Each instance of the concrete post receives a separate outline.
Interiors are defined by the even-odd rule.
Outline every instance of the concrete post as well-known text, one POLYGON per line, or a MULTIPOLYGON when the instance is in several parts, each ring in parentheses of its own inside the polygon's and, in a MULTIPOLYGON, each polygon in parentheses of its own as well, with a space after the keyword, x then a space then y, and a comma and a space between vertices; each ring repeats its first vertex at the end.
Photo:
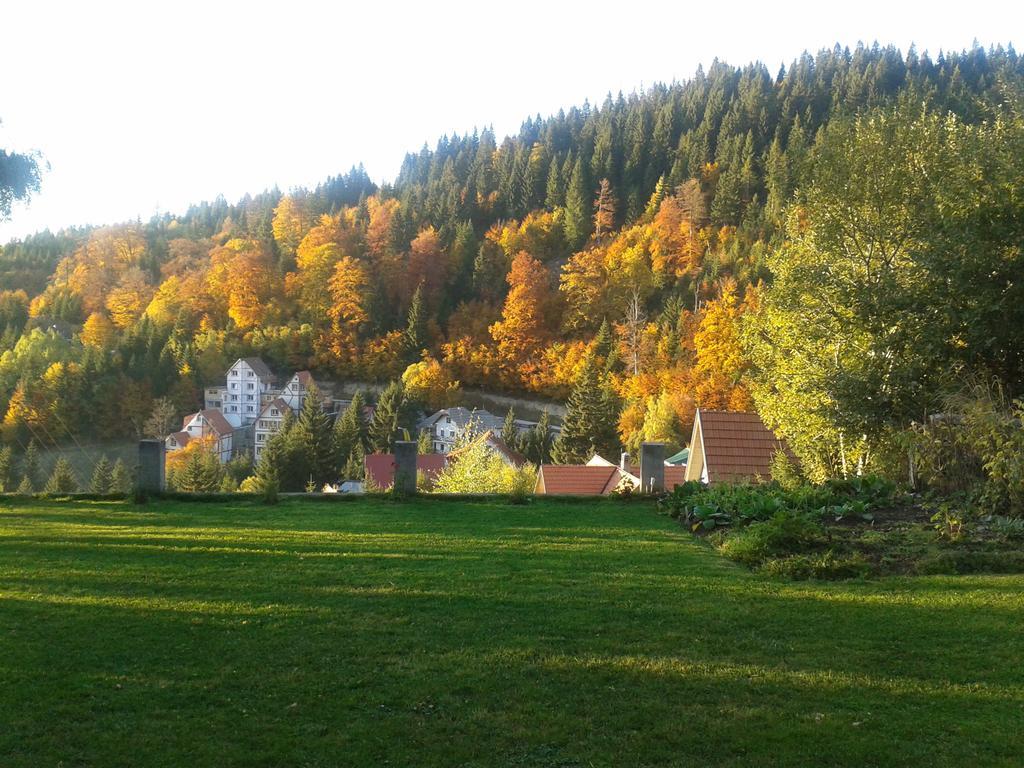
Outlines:
POLYGON ((417 466, 418 444, 414 441, 396 441, 394 447, 395 470, 393 491, 398 494, 415 494, 417 489, 417 466))
POLYGON ((641 493, 647 493, 663 492, 665 488, 665 444, 644 442, 641 446, 640 467, 641 493))
POLYGON ((139 489, 143 491, 158 492, 165 490, 166 485, 165 470, 165 445, 163 441, 148 439, 139 441, 139 465, 137 483, 139 489))

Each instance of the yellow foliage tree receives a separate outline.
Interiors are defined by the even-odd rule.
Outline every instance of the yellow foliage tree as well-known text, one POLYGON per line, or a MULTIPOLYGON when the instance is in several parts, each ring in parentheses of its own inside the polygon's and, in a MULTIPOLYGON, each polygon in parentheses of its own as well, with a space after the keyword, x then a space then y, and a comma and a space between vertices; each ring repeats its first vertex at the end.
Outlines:
POLYGON ((80 337, 83 344, 96 348, 105 348, 113 340, 115 333, 115 327, 108 317, 103 312, 93 312, 89 316, 83 326, 80 337))
POLYGON ((407 396, 422 403, 430 409, 436 410, 451 405, 457 401, 460 392, 459 382, 452 379, 448 370, 432 357, 425 357, 422 361, 409 365, 402 375, 403 386, 407 396))

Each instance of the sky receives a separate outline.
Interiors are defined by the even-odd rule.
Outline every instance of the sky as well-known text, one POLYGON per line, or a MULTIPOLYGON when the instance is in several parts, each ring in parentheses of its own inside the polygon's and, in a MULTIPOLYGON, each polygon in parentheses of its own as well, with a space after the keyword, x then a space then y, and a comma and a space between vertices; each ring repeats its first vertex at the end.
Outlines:
POLYGON ((227 0, 140 2, 2 0, 5 73, 0 79, 0 148, 39 151, 48 165, 41 192, 0 225, 0 243, 47 228, 120 222, 161 212, 182 212, 192 203, 222 195, 231 200, 272 187, 310 186, 361 161, 375 181, 393 180, 405 155, 442 136, 492 124, 499 138, 516 131, 527 115, 542 114, 660 82, 687 79, 717 58, 738 66, 757 59, 774 71, 807 50, 872 41, 931 52, 1020 42, 1024 35, 1024 2, 773 2, 713 4, 639 0, 624 2, 463 2, 231 2, 227 0))

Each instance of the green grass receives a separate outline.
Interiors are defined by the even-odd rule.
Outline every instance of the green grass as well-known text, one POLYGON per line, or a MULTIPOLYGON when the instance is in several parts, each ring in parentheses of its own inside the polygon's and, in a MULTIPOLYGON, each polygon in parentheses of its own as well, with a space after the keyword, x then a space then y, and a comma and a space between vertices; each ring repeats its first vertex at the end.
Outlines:
POLYGON ((646 504, 552 502, 515 506, 492 502, 370 500, 335 504, 290 501, 277 505, 162 502, 136 508, 125 503, 41 500, 0 505, 0 766, 20 766, 678 766, 1020 766, 1024 755, 1024 581, 1022 577, 924 577, 838 584, 771 580, 727 562, 646 504))

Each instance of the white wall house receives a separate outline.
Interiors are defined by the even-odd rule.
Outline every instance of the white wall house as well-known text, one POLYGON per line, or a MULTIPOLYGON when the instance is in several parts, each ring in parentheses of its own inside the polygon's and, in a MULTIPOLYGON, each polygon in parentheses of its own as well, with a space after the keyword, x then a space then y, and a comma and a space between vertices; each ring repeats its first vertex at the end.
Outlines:
POLYGON ((258 462, 267 443, 280 428, 286 412, 292 410, 288 404, 281 396, 264 405, 254 426, 254 437, 253 458, 258 462))
POLYGON ((273 393, 274 376, 266 365, 259 357, 240 358, 233 364, 226 374, 226 384, 221 399, 222 405, 220 410, 229 423, 234 427, 249 425, 255 422, 265 402, 273 393))
POLYGON ((165 443, 169 450, 179 450, 193 439, 210 438, 213 449, 223 464, 232 458, 234 429, 221 412, 213 409, 205 409, 194 414, 185 417, 181 433, 173 433, 166 438, 165 443))
POLYGON ((427 431, 431 439, 433 451, 437 453, 449 453, 472 422, 478 432, 493 431, 500 434, 503 423, 502 419, 485 410, 472 410, 462 407, 454 407, 441 410, 422 420, 419 425, 420 432, 427 431))
POLYGON ((293 375, 281 391, 280 396, 294 412, 300 411, 304 404, 309 391, 311 387, 316 387, 317 385, 309 371, 299 371, 293 375))

